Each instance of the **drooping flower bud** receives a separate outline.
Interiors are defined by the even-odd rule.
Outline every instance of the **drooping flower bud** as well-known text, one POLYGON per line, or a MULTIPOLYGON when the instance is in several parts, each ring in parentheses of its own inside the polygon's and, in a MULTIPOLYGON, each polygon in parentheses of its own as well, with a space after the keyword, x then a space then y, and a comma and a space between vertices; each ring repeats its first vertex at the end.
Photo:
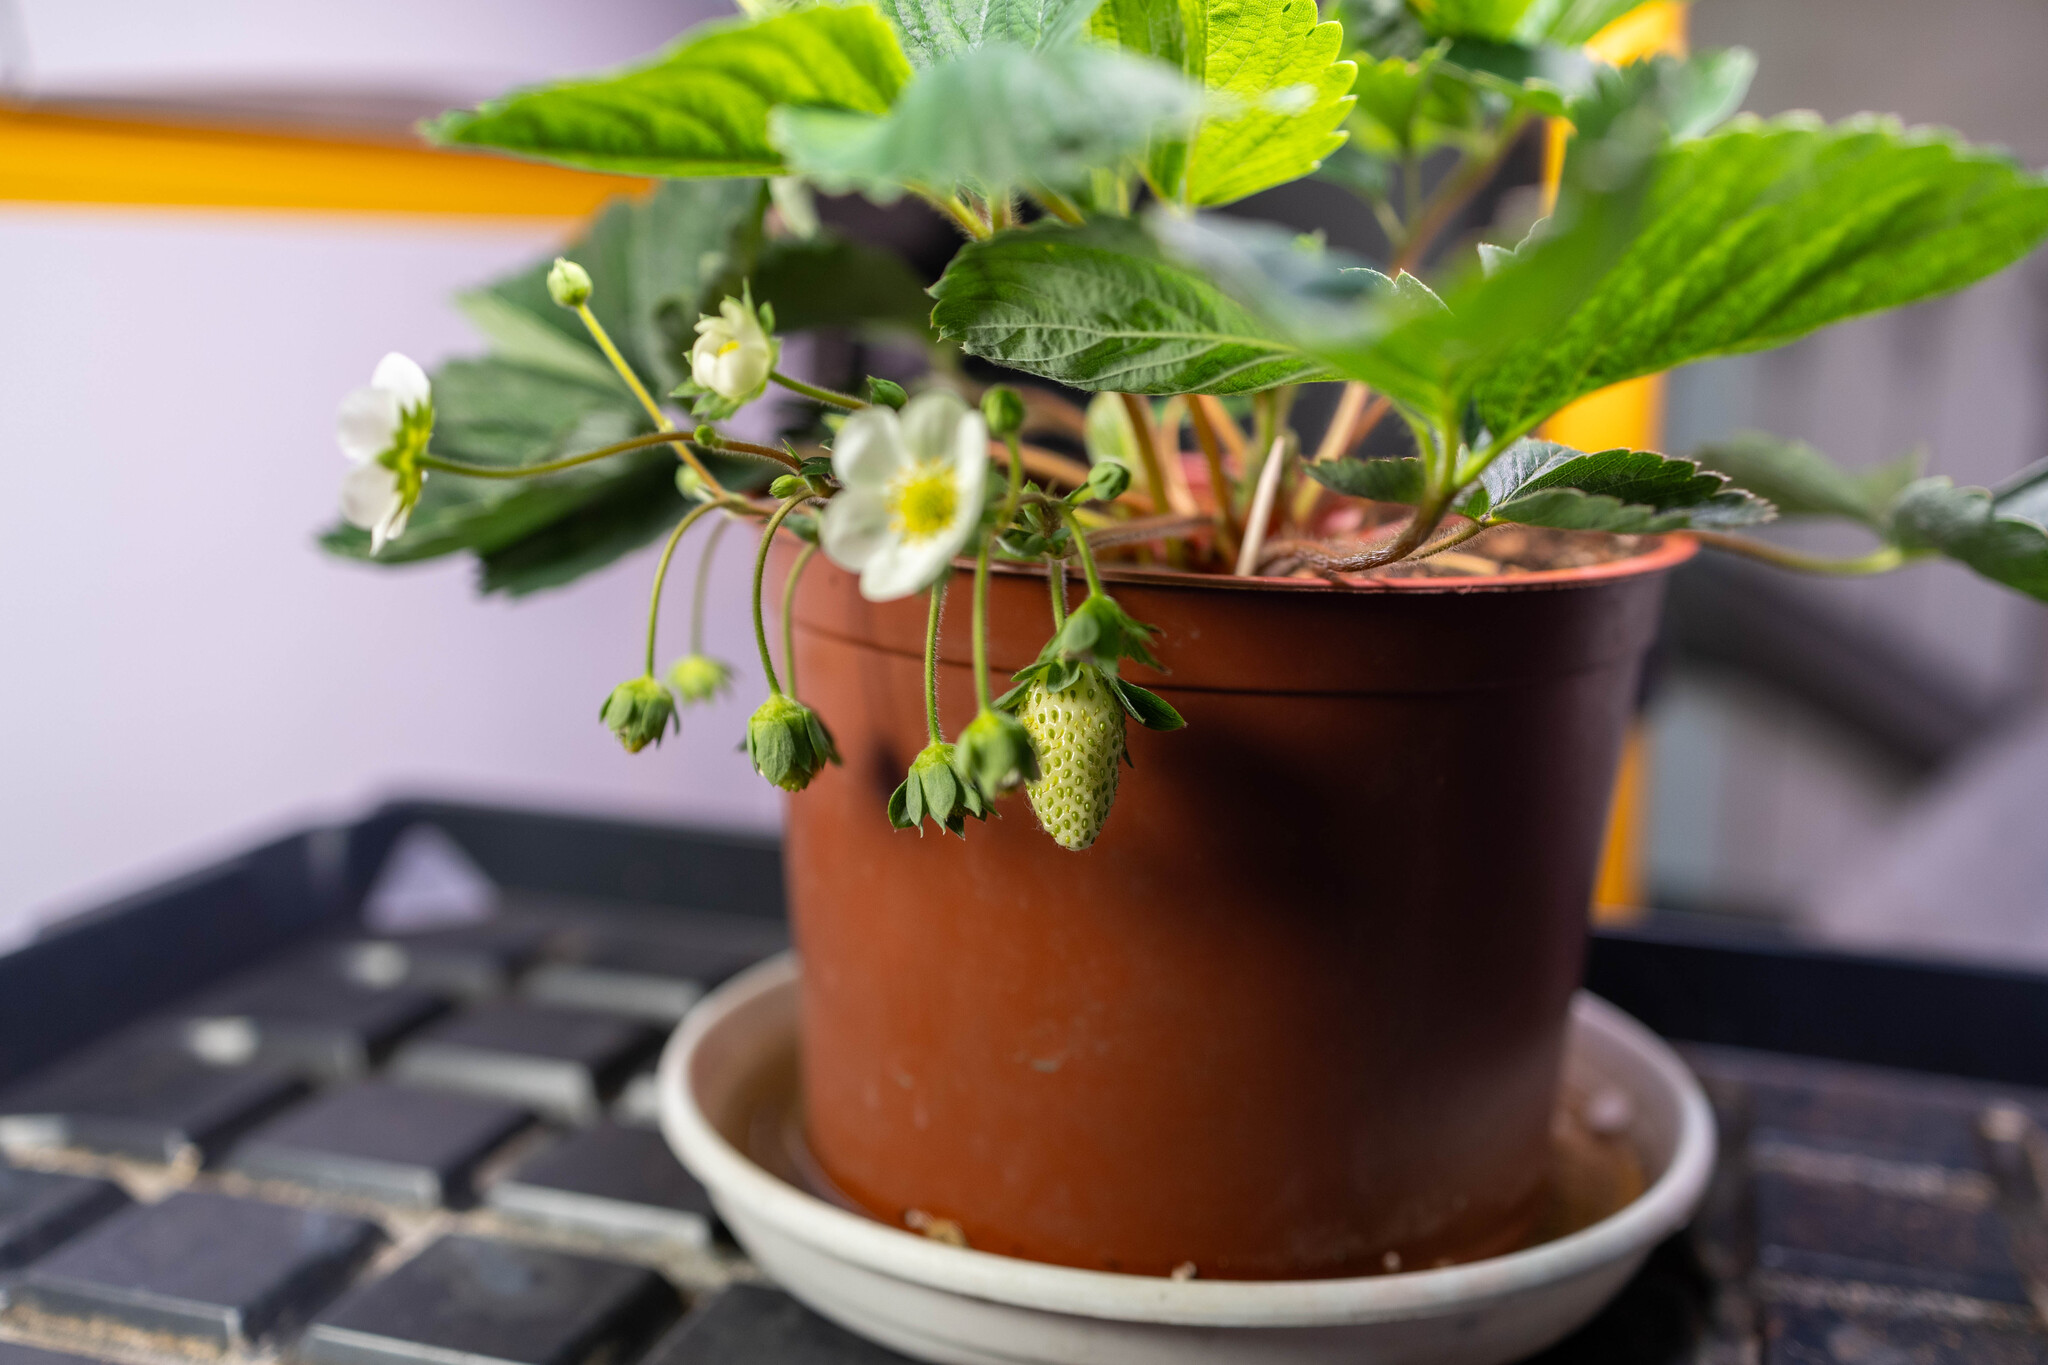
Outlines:
POLYGON ((637 753, 650 744, 658 744, 674 721, 674 703, 667 689, 649 673, 619 684, 610 694, 601 709, 600 715, 603 722, 620 740, 629 752, 637 753))
POLYGON ((766 699, 749 720, 746 743, 749 756, 756 771, 774 785, 792 793, 803 790, 827 764, 841 761, 830 733, 812 708, 779 691, 766 699))
POLYGON ((891 796, 888 808, 891 824, 898 829, 918 828, 927 816, 944 831, 964 837, 964 818, 986 819, 987 806, 976 786, 962 781, 954 769, 956 750, 952 744, 938 742, 928 745, 912 763, 905 781, 891 796))
POLYGON ((872 404, 900 411, 908 401, 908 395, 901 385, 884 378, 869 376, 865 381, 868 399, 872 404))
POLYGON ((558 256, 547 274, 546 281, 549 294, 556 304, 565 308, 578 308, 590 299, 593 288, 591 277, 579 264, 558 256))
POLYGON ((963 783, 972 785, 985 800, 992 800, 1039 776, 1038 760, 1029 734, 1015 717, 1000 711, 983 709, 962 732, 955 748, 954 771, 963 783))
POLYGON ((730 689, 732 668, 723 662, 701 653, 693 653, 676 660, 670 667, 667 677, 670 686, 684 705, 708 702, 730 689))

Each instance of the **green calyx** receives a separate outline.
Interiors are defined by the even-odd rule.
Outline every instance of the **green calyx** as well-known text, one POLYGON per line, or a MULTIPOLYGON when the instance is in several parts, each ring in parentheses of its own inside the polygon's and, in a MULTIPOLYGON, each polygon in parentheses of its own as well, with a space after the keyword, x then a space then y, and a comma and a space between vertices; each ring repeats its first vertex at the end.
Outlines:
POLYGON ((809 706, 779 691, 766 699, 749 720, 746 741, 747 753, 756 771, 777 787, 790 792, 802 791, 827 764, 841 762, 834 741, 818 715, 809 706))
POLYGON ((1157 630, 1134 619, 1106 594, 1096 590, 1070 612, 1064 623, 1040 653, 1040 661, 1061 660, 1114 670, 1121 660, 1130 659, 1156 669, 1161 666, 1149 649, 1149 639, 1157 630))
POLYGON ((1002 710, 982 709, 961 733, 954 752, 954 772, 963 785, 972 787, 983 801, 992 800, 1038 777, 1038 758, 1028 731, 1015 717, 1002 710))
POLYGON ((637 753, 650 744, 658 745, 675 720, 675 707, 668 690, 650 673, 618 684, 609 695, 601 708, 600 719, 620 740, 628 752, 637 753))
POLYGON ((952 744, 937 742, 928 745, 913 761, 905 781, 893 792, 888 805, 889 822, 897 829, 919 828, 927 817, 944 831, 964 837, 964 822, 968 816, 985 821, 989 807, 974 784, 963 781, 955 770, 956 748, 952 744))
POLYGON ((729 690, 733 672, 729 664, 700 653, 692 653, 676 660, 668 670, 667 679, 676 696, 686 705, 709 702, 729 690))

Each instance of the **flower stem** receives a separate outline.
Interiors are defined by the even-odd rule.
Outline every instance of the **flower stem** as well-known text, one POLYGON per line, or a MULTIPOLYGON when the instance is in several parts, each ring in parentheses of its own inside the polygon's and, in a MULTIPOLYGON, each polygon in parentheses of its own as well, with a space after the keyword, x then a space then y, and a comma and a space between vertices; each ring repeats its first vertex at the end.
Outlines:
POLYGON ((767 521, 757 552, 752 585, 753 617, 759 655, 771 694, 781 694, 783 690, 777 676, 768 643, 762 607, 762 595, 766 560, 775 535, 782 522, 791 511, 812 496, 807 491, 784 500, 767 521))
POLYGON ((925 641, 924 670, 925 709, 929 741, 933 744, 943 743, 943 736, 939 715, 937 680, 938 646, 943 604, 948 580, 943 576, 930 588, 928 618, 925 641))
POLYGON ((593 450, 542 463, 510 466, 476 465, 427 454, 419 456, 422 467, 469 477, 489 479, 517 479, 550 474, 634 450, 675 443, 672 431, 642 434, 593 450))
POLYGON ((701 654, 703 630, 709 577, 716 549, 725 531, 732 521, 728 518, 717 522, 707 537, 700 558, 698 570, 694 584, 689 636, 689 649, 691 654, 701 654))
POLYGON ((695 434, 689 438, 691 444, 712 450, 743 454, 776 462, 793 471, 801 470, 802 465, 800 460, 786 451, 763 445, 716 434, 713 440, 701 440, 695 434))
MULTIPOLYGON (((657 427, 664 431, 674 431, 674 424, 653 398, 588 305, 584 303, 576 305, 576 312, 595 342, 636 399, 657 427)), ((683 440, 671 442, 678 456, 696 472, 714 494, 722 497, 726 491, 683 440)))
POLYGON ((654 673, 657 623, 663 588, 672 556, 682 537, 692 525, 716 507, 715 503, 701 503, 684 515, 670 535, 659 559, 651 593, 646 637, 645 672, 650 676, 654 673))
POLYGON ((971 239, 983 240, 992 235, 989 225, 962 201, 957 194, 943 196, 927 190, 917 190, 918 195, 956 225, 971 239))
POLYGON ((817 550, 817 543, 807 542, 799 553, 786 578, 782 598, 781 632, 784 669, 790 691, 795 694, 798 690, 797 671, 793 641, 793 611, 795 594, 800 577, 817 550))
POLYGON ((858 410, 870 406, 868 402, 848 394, 793 378, 779 371, 771 370, 769 377, 772 381, 796 393, 822 403, 851 411, 858 410))
POLYGON ((983 536, 977 555, 971 623, 974 678, 978 708, 982 712, 992 710, 992 697, 988 673, 986 626, 990 547, 993 535, 983 536))
POLYGON ((1048 213, 1064 224, 1075 226, 1081 225, 1084 220, 1081 211, 1073 201, 1060 193, 1047 189, 1039 189, 1032 196, 1048 213))
POLYGON ((1833 576, 1858 576, 1878 574, 1897 569, 1918 556, 1889 544, 1863 556, 1846 558, 1826 558, 1809 555, 1747 537, 1705 530, 1688 532, 1700 543, 1713 548, 1740 554, 1786 569, 1833 576))
POLYGON ((1068 522, 1072 538, 1078 553, 1091 596, 1103 595, 1103 590, 1092 548, 1082 527, 1071 509, 1063 509, 1062 514, 1068 522))
POLYGON ((1055 633, 1064 625, 1067 616, 1065 564, 1062 559, 1047 556, 1048 582, 1055 633))

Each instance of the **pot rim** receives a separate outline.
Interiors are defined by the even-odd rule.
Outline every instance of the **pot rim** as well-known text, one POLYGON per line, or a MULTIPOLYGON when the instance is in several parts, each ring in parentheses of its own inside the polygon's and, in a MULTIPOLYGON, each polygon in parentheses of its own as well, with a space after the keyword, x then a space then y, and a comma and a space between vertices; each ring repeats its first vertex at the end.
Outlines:
POLYGON ((1678 1112, 1671 1157, 1660 1176, 1631 1204, 1586 1228, 1534 1247, 1456 1266, 1356 1278, 1280 1281, 1175 1280, 1046 1264, 938 1243, 835 1206, 773 1176, 733 1146, 697 1105, 689 1073, 706 1038, 729 1018, 793 987, 801 970, 793 950, 754 965, 705 998, 680 1024, 661 1055, 657 1076, 660 1123, 666 1139, 713 1193, 733 1186, 745 1189, 748 1216, 771 1224, 790 1239, 883 1276, 994 1303, 1106 1320, 1219 1327, 1302 1327, 1434 1317, 1539 1291, 1646 1252, 1689 1220, 1711 1173, 1717 1145, 1713 1114, 1698 1083, 1668 1044, 1619 1009, 1581 990, 1574 999, 1574 1015, 1589 1014, 1674 1085, 1678 1112))
MULTIPOLYGON (((1104 581, 1145 587, 1363 595, 1387 593, 1456 595, 1579 587, 1670 570, 1690 560, 1701 548, 1695 538, 1682 532, 1645 536, 1650 543, 1638 553, 1593 565, 1466 578, 1397 578, 1369 580, 1363 583, 1334 583, 1326 580, 1285 577, 1201 574, 1105 565, 1099 570, 1104 581)), ((992 560, 990 569, 997 574, 1044 578, 1044 566, 992 560)), ((955 570, 972 573, 973 560, 959 559, 954 562, 955 570)))

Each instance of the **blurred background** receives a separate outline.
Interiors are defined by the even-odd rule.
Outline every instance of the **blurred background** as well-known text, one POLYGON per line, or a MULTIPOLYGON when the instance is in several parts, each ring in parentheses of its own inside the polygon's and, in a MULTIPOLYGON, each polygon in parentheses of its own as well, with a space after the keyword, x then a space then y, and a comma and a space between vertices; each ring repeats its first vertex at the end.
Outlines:
MULTIPOLYGON (((595 720, 599 700, 633 664, 653 549, 571 587, 518 600, 476 598, 467 561, 372 573, 316 550, 344 466, 331 438, 334 405, 392 348, 428 363, 480 346, 447 298, 563 241, 611 188, 593 179, 409 150, 411 120, 516 84, 628 60, 723 7, 715 0, 364 0, 322 5, 251 0, 0 0, 0 255, 8 282, 0 339, 0 463, 10 504, 0 563, 0 942, 272 831, 354 812, 381 795, 407 791, 766 831, 779 803, 735 750, 750 692, 690 721, 661 751, 628 758, 595 720)), ((1736 932, 1804 935, 1867 946, 2048 964, 2048 612, 1944 563, 1865 583, 1813 583, 1713 561, 1675 583, 1629 804, 1632 853, 1624 898, 1736 932)), ((1781 352, 1701 365, 1670 378, 1663 448, 1675 453, 1748 426, 1802 438, 1855 465, 1921 446, 1959 482, 1989 483, 2048 455, 2048 257, 2038 256, 1963 295, 1832 331, 1781 352)), ((2048 11, 2039 1, 1699 0, 1690 17, 1694 46, 1747 45, 1762 59, 1750 109, 1894 110, 2048 164, 2048 104, 2038 93, 2048 11)), ((737 595, 713 593, 712 651, 740 661, 750 654, 737 595)), ((747 549, 734 539, 720 572, 739 576, 747 549)))

